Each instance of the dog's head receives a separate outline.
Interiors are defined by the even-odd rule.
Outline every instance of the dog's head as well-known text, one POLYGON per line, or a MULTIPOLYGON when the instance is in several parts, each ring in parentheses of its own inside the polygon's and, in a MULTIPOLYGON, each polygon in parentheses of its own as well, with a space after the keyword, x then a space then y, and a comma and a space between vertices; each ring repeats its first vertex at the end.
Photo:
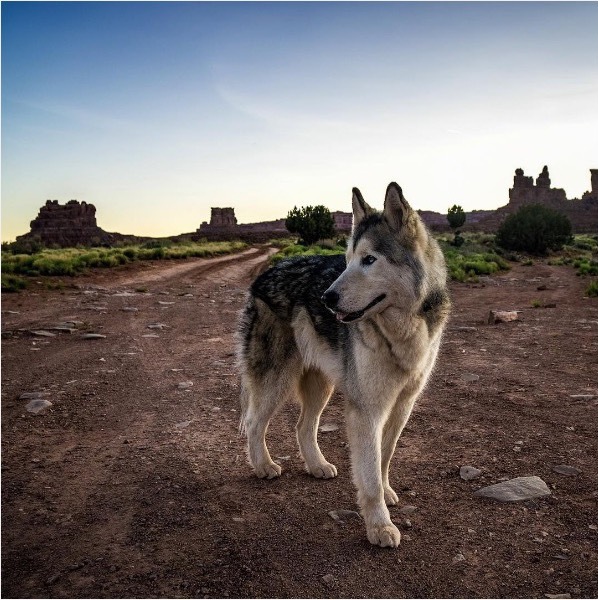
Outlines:
POLYGON ((383 212, 376 211, 367 204, 357 187, 353 189, 353 231, 347 247, 347 268, 322 296, 322 300, 341 322, 348 323, 379 313, 391 306, 405 312, 412 312, 418 308, 430 288, 445 281, 444 261, 437 245, 428 233, 419 216, 410 206, 404 197, 401 188, 394 182, 387 187, 383 212))

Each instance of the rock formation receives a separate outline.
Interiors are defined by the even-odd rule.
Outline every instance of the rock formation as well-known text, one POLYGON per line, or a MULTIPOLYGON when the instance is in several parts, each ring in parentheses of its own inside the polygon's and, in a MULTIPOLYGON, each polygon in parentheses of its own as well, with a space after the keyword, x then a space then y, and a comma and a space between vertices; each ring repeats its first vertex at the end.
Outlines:
POLYGON ((64 205, 59 204, 57 200, 47 200, 46 204, 40 208, 38 216, 30 223, 31 231, 24 235, 17 237, 17 241, 37 240, 46 246, 55 246, 66 247, 80 245, 96 245, 113 243, 120 235, 106 232, 97 226, 95 214, 96 210, 95 205, 71 200, 64 205))
POLYGON ((529 204, 540 204, 564 214, 571 220, 573 231, 577 233, 598 231, 598 169, 590 169, 592 190, 583 194, 582 199, 576 199, 568 200, 565 190, 558 188, 552 188, 548 168, 544 166, 534 185, 533 178, 525 176, 522 168, 516 169, 512 188, 509 191, 509 204, 499 208, 487 217, 480 220, 475 229, 481 229, 487 231, 496 231, 507 216, 516 212, 521 206, 529 204))
POLYGON ((514 179, 513 186, 509 191, 509 205, 517 209, 521 206, 527 204, 542 204, 557 207, 563 202, 567 200, 565 190, 550 187, 551 183, 547 165, 543 169, 536 180, 536 185, 534 186, 532 177, 526 177, 522 168, 516 169, 514 179))
POLYGON ((234 208, 226 207, 228 208, 217 208, 213 207, 211 210, 211 215, 210 226, 215 227, 233 227, 237 225, 237 220, 234 213, 234 208))

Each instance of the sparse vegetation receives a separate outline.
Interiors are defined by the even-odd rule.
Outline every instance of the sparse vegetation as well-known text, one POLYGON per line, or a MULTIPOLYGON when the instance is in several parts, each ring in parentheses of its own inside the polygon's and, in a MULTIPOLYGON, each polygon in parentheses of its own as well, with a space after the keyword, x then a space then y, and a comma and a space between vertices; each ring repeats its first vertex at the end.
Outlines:
POLYGON ((15 280, 6 279, 6 286, 5 290, 5 277, 18 275, 33 276, 74 276, 93 268, 107 268, 114 267, 138 260, 146 260, 177 259, 193 257, 211 257, 236 252, 245 248, 247 244, 238 241, 224 242, 205 242, 199 243, 191 242, 175 244, 171 242, 165 243, 159 240, 157 244, 149 243, 127 247, 107 248, 70 248, 54 250, 44 249, 29 254, 23 253, 15 253, 9 248, 2 250, 2 291, 6 291, 17 284, 15 280))
POLYGON ((499 254, 494 244, 494 235, 482 233, 468 233, 463 235, 463 242, 456 247, 452 240, 446 236, 439 236, 438 240, 444 253, 450 278, 462 282, 476 282, 480 275, 489 275, 510 268, 508 261, 499 254))
MULTIPOLYGON (((499 271, 509 269, 509 262, 495 252, 493 242, 494 236, 486 234, 472 233, 465 236, 463 244, 458 247, 453 246, 450 236, 439 236, 438 240, 444 253, 450 277, 455 280, 463 282, 472 281, 477 281, 479 275, 490 275, 499 271)), ((273 264, 285 258, 296 256, 309 256, 319 254, 324 255, 343 254, 346 249, 346 240, 337 240, 336 245, 321 241, 317 244, 306 246, 290 242, 270 259, 273 264)))
POLYGON ((27 286, 27 280, 22 277, 14 275, 2 273, 1 278, 1 291, 8 293, 14 293, 26 288, 27 286))
POLYGON ((308 246, 288 241, 287 245, 271 257, 271 263, 274 264, 286 258, 300 256, 331 255, 344 254, 347 248, 331 240, 320 240, 317 244, 313 244, 308 246))
POLYGON ((586 295, 590 297, 598 297, 598 280, 593 280, 589 285, 587 289, 586 290, 586 295))

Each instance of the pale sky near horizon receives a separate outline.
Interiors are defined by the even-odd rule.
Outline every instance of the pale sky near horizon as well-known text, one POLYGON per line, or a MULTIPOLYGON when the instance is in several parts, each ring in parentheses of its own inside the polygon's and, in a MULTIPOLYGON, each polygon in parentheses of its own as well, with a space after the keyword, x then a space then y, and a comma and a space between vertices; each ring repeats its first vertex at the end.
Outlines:
POLYGON ((387 183, 397 181, 414 208, 442 212, 456 202, 468 210, 497 208, 507 203, 515 167, 536 178, 545 163, 549 168, 553 187, 564 188, 571 199, 590 189, 589 169, 598 166, 598 4, 586 2, 440 2, 227 3, 185 2, 2 2, 2 241, 29 231, 29 223, 47 199, 82 200, 96 204, 98 225, 108 231, 149 236, 164 236, 193 231, 210 216, 210 206, 234 206, 239 223, 283 218, 293 206, 323 204, 332 210, 350 210, 351 188, 357 185, 370 205, 381 208, 387 183))

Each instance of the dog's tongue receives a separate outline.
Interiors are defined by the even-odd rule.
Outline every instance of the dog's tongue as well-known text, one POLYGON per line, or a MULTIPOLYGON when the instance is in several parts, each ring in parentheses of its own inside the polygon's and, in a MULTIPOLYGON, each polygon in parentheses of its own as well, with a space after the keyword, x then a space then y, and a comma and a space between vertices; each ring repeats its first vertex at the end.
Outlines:
POLYGON ((337 312, 335 314, 336 318, 338 321, 342 321, 347 317, 349 313, 337 312))

